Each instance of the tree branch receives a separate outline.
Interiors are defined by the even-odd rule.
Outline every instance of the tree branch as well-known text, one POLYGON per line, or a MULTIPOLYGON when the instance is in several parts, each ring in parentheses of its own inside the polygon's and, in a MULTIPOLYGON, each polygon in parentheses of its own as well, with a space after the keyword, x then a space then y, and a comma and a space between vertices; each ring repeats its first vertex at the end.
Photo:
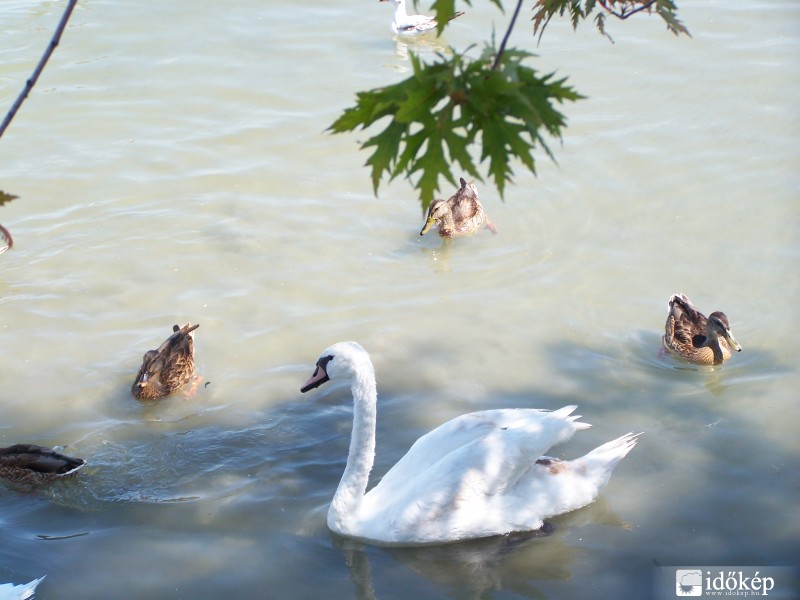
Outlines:
POLYGON ((641 11, 649 10, 652 5, 656 3, 656 0, 651 0, 636 8, 629 8, 624 5, 621 11, 617 12, 607 6, 606 0, 598 0, 598 2, 606 11, 622 20, 626 19, 631 16, 641 11))
POLYGON ((70 0, 66 8, 59 24, 50 42, 32 75, 26 82, 25 86, 0 126, 0 138, 2 136, 37 81, 46 64, 59 42, 64 29, 78 0, 70 0))
POLYGON ((518 0, 517 5, 513 14, 507 30, 504 36, 492 66, 490 70, 497 70, 503 53, 505 49, 506 45, 514 26, 522 4, 522 0, 518 0))

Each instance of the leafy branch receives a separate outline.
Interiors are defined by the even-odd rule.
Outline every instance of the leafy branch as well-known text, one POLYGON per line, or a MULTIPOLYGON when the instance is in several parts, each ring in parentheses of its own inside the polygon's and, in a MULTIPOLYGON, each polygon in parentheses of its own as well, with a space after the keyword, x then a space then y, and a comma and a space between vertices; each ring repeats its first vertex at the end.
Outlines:
MULTIPOLYGON (((523 63, 534 55, 522 50, 505 48, 524 0, 518 0, 499 49, 488 43, 478 58, 455 52, 449 58, 439 53, 433 64, 425 64, 415 55, 410 55, 412 76, 393 85, 357 93, 355 105, 345 110, 327 130, 336 133, 366 129, 380 122, 387 123, 384 129, 361 144, 361 149, 372 151, 365 165, 370 167, 373 189, 376 195, 383 176, 388 176, 390 181, 402 174, 409 178, 416 176, 422 206, 424 211, 438 190, 441 177, 456 186, 451 170, 456 166, 476 179, 482 179, 470 150, 474 144, 480 148, 479 163, 484 163, 501 197, 513 174, 510 163, 517 160, 535 175, 535 160, 531 151, 540 148, 553 159, 544 137, 545 133, 559 140, 566 121, 556 105, 583 98, 562 79, 554 79, 554 74, 540 75, 523 63)), ((595 20, 603 34, 605 13, 624 19, 639 12, 657 12, 674 33, 689 33, 675 16, 675 6, 673 0, 534 0, 534 33, 542 31, 553 15, 569 13, 574 27, 599 7, 602 11, 595 20)), ((441 31, 454 11, 454 0, 435 0, 433 5, 441 31)), ((501 0, 489 0, 502 10, 501 0)))
POLYGON ((418 57, 410 55, 414 75, 398 84, 357 94, 356 106, 348 109, 328 128, 336 133, 367 127, 388 117, 390 121, 383 131, 362 143, 361 149, 374 149, 366 163, 371 169, 373 187, 376 194, 383 174, 389 174, 390 180, 404 173, 409 177, 420 172, 418 184, 424 209, 434 197, 440 174, 457 187, 451 171, 451 163, 456 163, 473 178, 482 179, 468 149, 471 144, 480 139, 481 150, 480 161, 489 160, 488 170, 501 196, 513 172, 508 162, 511 155, 535 173, 535 163, 531 151, 537 143, 552 156, 542 136, 543 130, 558 138, 565 123, 565 117, 554 108, 554 103, 581 98, 562 80, 553 80, 553 74, 541 77, 521 62, 531 54, 518 50, 509 50, 500 55, 488 46, 477 60, 467 60, 464 55, 456 55, 449 60, 440 55, 440 60, 430 65, 423 65, 418 57))
POLYGON ((638 13, 645 12, 649 14, 655 13, 665 22, 667 29, 676 35, 683 34, 690 35, 689 31, 676 16, 677 6, 673 0, 535 0, 532 22, 534 35, 538 32, 540 40, 547 25, 554 15, 563 16, 568 13, 574 30, 581 21, 588 19, 598 6, 602 9, 595 17, 595 23, 601 33, 611 39, 605 28, 605 20, 608 15, 624 20, 638 13))

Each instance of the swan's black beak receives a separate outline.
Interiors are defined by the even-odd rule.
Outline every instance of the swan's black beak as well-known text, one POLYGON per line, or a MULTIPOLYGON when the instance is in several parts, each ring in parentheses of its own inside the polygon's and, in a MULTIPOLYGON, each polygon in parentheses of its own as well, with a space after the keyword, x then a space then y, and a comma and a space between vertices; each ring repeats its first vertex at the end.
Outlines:
POLYGON ((320 358, 312 375, 300 389, 301 393, 304 393, 321 385, 329 380, 329 377, 326 371, 325 366, 334 358, 331 356, 326 356, 320 358))

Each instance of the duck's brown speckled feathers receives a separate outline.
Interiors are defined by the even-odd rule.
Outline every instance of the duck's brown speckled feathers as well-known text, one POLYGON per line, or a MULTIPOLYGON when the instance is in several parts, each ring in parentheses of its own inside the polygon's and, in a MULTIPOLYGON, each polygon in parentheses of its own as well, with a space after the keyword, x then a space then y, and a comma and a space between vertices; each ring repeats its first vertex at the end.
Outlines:
POLYGON ((665 326, 665 332, 662 341, 665 348, 676 353, 689 362, 705 365, 719 365, 728 360, 734 351, 741 351, 741 347, 732 334, 728 318, 723 312, 717 311, 710 314, 708 318, 695 308, 687 296, 683 294, 674 294, 669 301, 669 312, 665 326))
POLYGON ((181 327, 174 325, 172 335, 155 350, 150 350, 143 355, 143 362, 131 389, 133 396, 141 400, 153 400, 163 398, 179 389, 193 377, 195 370, 194 359, 193 332, 200 324, 192 325, 188 323, 181 327))
POLYGON ((0 477, 16 482, 27 483, 40 483, 71 475, 86 464, 84 460, 67 456, 45 447, 29 444, 17 444, 4 448, 0 448, 0 477))
POLYGON ((498 231, 485 212, 478 198, 478 192, 473 181, 468 183, 464 178, 460 178, 461 187, 447 200, 434 200, 429 207, 425 223, 420 233, 421 237, 435 225, 440 236, 444 238, 452 238, 470 235, 476 232, 484 225, 494 233, 498 231))

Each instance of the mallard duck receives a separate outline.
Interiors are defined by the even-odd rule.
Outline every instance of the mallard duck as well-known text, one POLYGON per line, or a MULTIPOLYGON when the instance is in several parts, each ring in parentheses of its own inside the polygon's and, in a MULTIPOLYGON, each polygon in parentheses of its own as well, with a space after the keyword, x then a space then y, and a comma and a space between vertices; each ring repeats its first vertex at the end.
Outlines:
POLYGON ((176 391, 192 379, 195 371, 194 358, 193 333, 199 326, 186 323, 183 327, 173 326, 173 334, 155 350, 149 350, 144 354, 142 365, 131 388, 132 395, 141 400, 153 400, 163 398, 176 391))
POLYGON ((484 225, 495 234, 497 229, 486 214, 479 200, 477 190, 473 181, 467 183, 464 178, 460 178, 461 187, 447 200, 434 200, 429 207, 425 224, 420 232, 420 236, 425 235, 435 224, 440 236, 444 238, 452 238, 470 235, 476 232, 484 225))
POLYGON ((341 379, 350 382, 353 401, 353 424, 346 466, 328 511, 327 524, 334 533, 383 545, 439 544, 540 529, 548 518, 592 503, 606 484, 615 466, 635 447, 639 434, 628 433, 596 448, 581 458, 565 461, 542 455, 550 448, 571 438, 576 431, 591 427, 572 414, 576 406, 567 406, 555 411, 532 409, 496 409, 464 414, 445 423, 418 439, 401 459, 367 492, 367 488, 374 459, 377 412, 377 391, 374 367, 366 351, 356 342, 337 343, 323 351, 312 374, 300 391, 304 393, 330 380, 341 379))
POLYGON ((741 347, 732 334, 727 316, 723 312, 717 311, 710 314, 708 318, 695 308, 687 296, 683 294, 674 294, 669 301, 669 312, 665 326, 665 333, 662 339, 665 348, 676 353, 684 359, 695 364, 708 365, 720 365, 730 358, 733 351, 741 352, 741 347))
POLYGON ((15 482, 28 483, 41 483, 73 474, 87 463, 84 460, 67 456, 57 452, 50 448, 29 444, 16 444, 5 448, 0 448, 0 476, 15 482))

